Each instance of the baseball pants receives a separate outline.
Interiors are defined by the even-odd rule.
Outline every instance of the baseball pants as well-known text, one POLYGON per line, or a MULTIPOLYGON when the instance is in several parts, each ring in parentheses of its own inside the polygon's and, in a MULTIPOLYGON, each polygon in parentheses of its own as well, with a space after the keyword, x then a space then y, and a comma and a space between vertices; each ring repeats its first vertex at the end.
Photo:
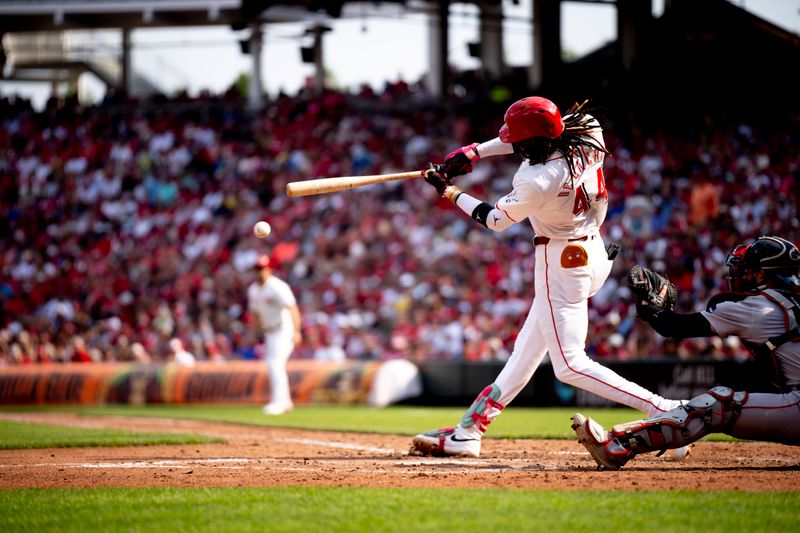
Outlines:
POLYGON ((650 416, 667 411, 679 405, 680 401, 668 400, 626 379, 589 358, 584 349, 588 331, 588 299, 600 289, 611 271, 612 262, 608 258, 603 241, 597 234, 584 241, 551 240, 546 244, 536 245, 535 278, 535 296, 529 313, 516 341, 512 354, 495 381, 501 392, 499 403, 505 405, 512 401, 528 382, 548 352, 555 375, 560 381, 596 394, 602 397, 636 409, 650 416), (588 259, 587 265, 571 266, 565 255, 576 250, 576 244, 584 250, 588 259))
POLYGON ((294 349, 293 337, 291 328, 282 327, 265 335, 265 360, 269 374, 271 398, 270 403, 282 405, 292 405, 286 364, 294 349))

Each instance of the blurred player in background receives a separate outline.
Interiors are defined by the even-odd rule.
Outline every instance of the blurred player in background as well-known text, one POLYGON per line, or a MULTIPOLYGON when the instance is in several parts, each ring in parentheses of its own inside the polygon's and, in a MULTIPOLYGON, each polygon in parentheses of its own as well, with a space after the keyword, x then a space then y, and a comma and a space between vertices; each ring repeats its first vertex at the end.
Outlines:
POLYGON ((540 97, 528 97, 514 103, 508 109, 497 139, 463 147, 447 156, 443 164, 428 172, 426 181, 470 217, 490 230, 500 232, 527 218, 535 233, 535 296, 528 316, 515 342, 512 354, 495 381, 481 392, 455 428, 443 428, 418 435, 413 439, 412 453, 479 457, 482 436, 489 425, 526 385, 548 352, 557 378, 566 383, 639 410, 650 416, 665 412, 681 403, 665 399, 624 378, 589 358, 584 350, 588 329, 588 299, 603 285, 611 270, 615 248, 606 249, 599 229, 606 216, 608 199, 602 164, 607 153, 600 124, 580 106, 575 106, 563 117, 554 102, 540 97), (498 200, 494 207, 471 196, 450 183, 451 178, 471 171, 473 163, 482 157, 516 153, 524 159, 513 178, 511 192, 498 200))
POLYGON ((258 271, 259 279, 251 284, 247 289, 248 309, 251 315, 250 323, 256 334, 264 333, 265 359, 269 374, 271 389, 271 398, 269 403, 263 407, 263 413, 270 415, 280 415, 293 409, 286 364, 295 347, 301 340, 301 318, 298 306, 292 290, 286 282, 274 276, 270 258, 265 254, 258 258, 255 267, 258 271))
POLYGON ((185 348, 182 341, 178 337, 173 337, 169 342, 170 358, 176 365, 191 367, 195 366, 196 360, 195 356, 185 348))
POLYGON ((711 298, 705 311, 687 314, 637 304, 637 314, 663 336, 685 338, 736 335, 749 348, 780 393, 750 393, 719 386, 666 413, 646 419, 614 426, 609 433, 594 421, 577 412, 573 417, 573 427, 582 443, 602 468, 617 470, 638 454, 686 446, 710 433, 722 433, 739 438, 800 445, 800 251, 794 244, 779 237, 761 236, 752 243, 739 245, 727 255, 730 293, 721 293, 711 298))

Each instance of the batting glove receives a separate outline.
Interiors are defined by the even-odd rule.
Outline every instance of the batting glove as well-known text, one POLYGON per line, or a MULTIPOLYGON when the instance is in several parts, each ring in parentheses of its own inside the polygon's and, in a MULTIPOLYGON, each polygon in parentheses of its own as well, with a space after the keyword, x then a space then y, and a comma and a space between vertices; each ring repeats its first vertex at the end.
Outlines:
POLYGON ((435 188, 437 192, 440 196, 443 196, 446 188, 450 185, 449 178, 442 174, 443 165, 438 165, 430 164, 430 168, 425 173, 425 181, 435 188))
POLYGON ((451 178, 469 173, 473 170, 472 163, 480 159, 477 149, 479 143, 474 143, 467 146, 464 146, 450 153, 445 159, 443 165, 443 173, 449 178, 451 178))

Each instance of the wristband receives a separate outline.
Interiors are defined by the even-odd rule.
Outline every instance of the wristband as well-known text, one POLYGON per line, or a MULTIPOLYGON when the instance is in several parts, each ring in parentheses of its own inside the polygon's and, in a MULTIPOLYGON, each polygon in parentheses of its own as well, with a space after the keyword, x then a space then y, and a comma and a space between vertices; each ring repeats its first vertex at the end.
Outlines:
POLYGON ((453 185, 448 185, 443 192, 442 196, 448 199, 455 204, 459 195, 463 193, 459 188, 453 185))
POLYGON ((480 159, 480 155, 477 150, 478 146, 478 143, 474 143, 466 147, 465 146, 466 150, 462 149, 464 153, 470 161, 476 161, 480 159))

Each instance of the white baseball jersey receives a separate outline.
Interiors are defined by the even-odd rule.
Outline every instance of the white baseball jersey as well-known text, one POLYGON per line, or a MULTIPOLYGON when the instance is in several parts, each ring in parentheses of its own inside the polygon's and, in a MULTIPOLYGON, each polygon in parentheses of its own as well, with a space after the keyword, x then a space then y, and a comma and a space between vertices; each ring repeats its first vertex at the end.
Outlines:
POLYGON ((289 308, 296 305, 296 300, 288 284, 274 275, 269 277, 265 283, 255 282, 248 287, 247 297, 249 310, 258 318, 261 327, 268 332, 293 327, 292 319, 289 308))
MULTIPOLYGON (((562 154, 556 153, 543 165, 531 165, 527 160, 521 164, 513 179, 513 190, 496 203, 495 208, 501 210, 515 223, 528 218, 536 234, 556 239, 570 239, 598 233, 607 213, 608 197, 602 167, 605 154, 597 149, 583 148, 587 166, 576 156, 574 162, 578 177, 570 177, 567 162, 562 154)), ((598 128, 591 136, 604 147, 602 133, 598 128)))

